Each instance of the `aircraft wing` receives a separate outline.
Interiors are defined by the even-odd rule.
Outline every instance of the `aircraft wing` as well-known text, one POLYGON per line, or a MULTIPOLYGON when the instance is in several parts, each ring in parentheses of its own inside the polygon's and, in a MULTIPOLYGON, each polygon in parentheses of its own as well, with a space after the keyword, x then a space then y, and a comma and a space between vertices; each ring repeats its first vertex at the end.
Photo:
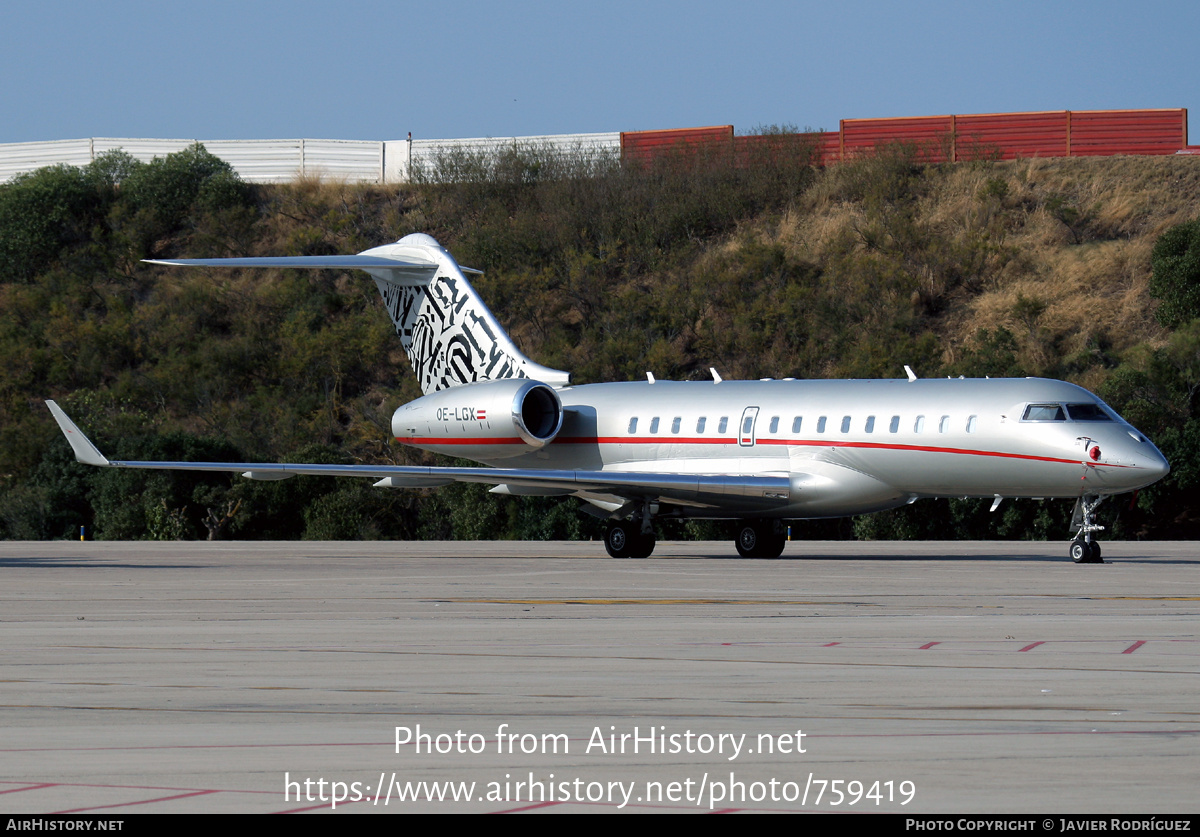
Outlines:
POLYGON ((300 475, 341 476, 377 479, 376 486, 398 488, 439 487, 455 482, 466 482, 561 491, 565 493, 587 492, 611 495, 628 499, 657 499, 704 506, 743 507, 763 510, 788 504, 791 491, 788 476, 762 476, 490 468, 486 467, 448 467, 164 461, 119 461, 106 458, 54 401, 46 401, 47 405, 80 462, 101 467, 145 469, 232 472, 257 480, 278 480, 300 475))

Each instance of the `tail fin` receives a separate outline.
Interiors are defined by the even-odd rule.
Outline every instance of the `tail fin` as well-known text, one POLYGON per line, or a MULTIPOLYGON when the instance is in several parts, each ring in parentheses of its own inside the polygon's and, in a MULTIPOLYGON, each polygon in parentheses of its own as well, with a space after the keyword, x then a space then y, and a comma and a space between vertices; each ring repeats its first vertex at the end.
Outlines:
POLYGON ((569 373, 547 368, 530 360, 520 352, 472 287, 454 258, 429 234, 409 234, 394 244, 365 251, 362 255, 427 261, 436 264, 432 279, 416 283, 403 273, 368 269, 374 279, 425 394, 472 382, 512 378, 533 378, 553 386, 565 386, 569 381, 569 373))
POLYGON ((532 378, 558 388, 569 383, 569 373, 545 367, 528 359, 516 347, 477 294, 452 256, 431 236, 419 233, 406 236, 395 243, 374 248, 355 256, 160 260, 153 263, 177 265, 362 269, 373 276, 424 394, 474 382, 512 378, 532 378))

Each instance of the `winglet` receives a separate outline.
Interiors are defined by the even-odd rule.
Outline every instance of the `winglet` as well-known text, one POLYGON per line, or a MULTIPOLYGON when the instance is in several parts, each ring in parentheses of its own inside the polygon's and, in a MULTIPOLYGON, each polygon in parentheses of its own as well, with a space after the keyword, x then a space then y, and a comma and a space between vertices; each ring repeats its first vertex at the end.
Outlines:
POLYGON ((85 464, 100 466, 107 466, 111 464, 56 403, 52 400, 46 400, 47 405, 72 448, 78 461, 85 464))

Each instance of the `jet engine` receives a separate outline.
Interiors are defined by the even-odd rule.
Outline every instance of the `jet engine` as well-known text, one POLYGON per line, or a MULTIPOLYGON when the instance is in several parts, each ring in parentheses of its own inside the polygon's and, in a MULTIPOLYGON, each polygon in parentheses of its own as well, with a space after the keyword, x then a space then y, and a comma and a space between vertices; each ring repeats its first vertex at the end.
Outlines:
POLYGON ((518 456, 543 447, 554 439, 562 427, 563 413, 561 402, 555 390, 546 384, 528 379, 504 379, 469 384, 434 392, 400 407, 393 415, 392 432, 400 443, 453 455, 486 460, 518 456))

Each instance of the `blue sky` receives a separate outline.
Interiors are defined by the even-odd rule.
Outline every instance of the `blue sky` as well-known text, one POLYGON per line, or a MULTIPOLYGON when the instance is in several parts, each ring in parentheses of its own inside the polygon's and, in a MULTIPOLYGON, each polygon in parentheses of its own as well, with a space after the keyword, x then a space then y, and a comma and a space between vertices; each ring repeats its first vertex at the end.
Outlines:
POLYGON ((839 118, 1068 109, 1200 107, 1196 54, 1200 25, 1200 2, 985 2, 925 0, 906 2, 769 2, 765 0, 666 2, 495 2, 378 0, 223 2, 59 2, 6 4, 0 36, 0 143, 96 136, 221 139, 302 137, 356 139, 436 138, 574 133, 733 124, 740 133, 764 123, 836 130, 839 118))

